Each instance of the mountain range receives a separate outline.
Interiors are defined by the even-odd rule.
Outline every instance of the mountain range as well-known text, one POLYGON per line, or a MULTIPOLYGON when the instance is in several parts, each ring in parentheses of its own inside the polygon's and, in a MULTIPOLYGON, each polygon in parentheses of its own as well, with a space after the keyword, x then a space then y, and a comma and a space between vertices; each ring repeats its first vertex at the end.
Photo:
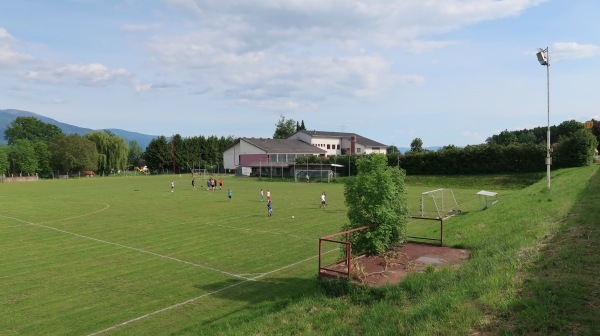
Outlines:
MULTIPOLYGON (((4 110, 0 110, 0 145, 5 145, 8 143, 4 138, 4 132, 17 117, 34 117, 43 122, 57 126, 66 134, 77 134, 81 136, 94 131, 103 131, 104 129, 96 130, 76 126, 60 122, 56 120, 31 112, 14 109, 6 109, 4 110)), ((131 140, 135 141, 145 150, 151 140, 158 136, 149 135, 118 129, 105 129, 108 131, 120 137, 124 138, 128 144, 131 140)))

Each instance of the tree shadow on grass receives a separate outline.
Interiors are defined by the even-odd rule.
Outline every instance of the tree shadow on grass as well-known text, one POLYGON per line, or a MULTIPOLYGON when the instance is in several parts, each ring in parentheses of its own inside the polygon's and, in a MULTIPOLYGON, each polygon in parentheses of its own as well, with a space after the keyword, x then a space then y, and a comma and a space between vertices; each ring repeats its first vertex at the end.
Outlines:
POLYGON ((200 329, 204 332, 208 329, 220 330, 231 325, 236 325, 240 321, 253 320, 272 313, 282 310, 299 299, 319 294, 320 291, 317 278, 271 277, 262 277, 255 280, 231 279, 208 285, 196 285, 195 287, 209 293, 213 297, 230 301, 241 302, 242 306, 234 304, 230 310, 216 316, 204 319, 196 326, 191 328, 195 330, 200 329))

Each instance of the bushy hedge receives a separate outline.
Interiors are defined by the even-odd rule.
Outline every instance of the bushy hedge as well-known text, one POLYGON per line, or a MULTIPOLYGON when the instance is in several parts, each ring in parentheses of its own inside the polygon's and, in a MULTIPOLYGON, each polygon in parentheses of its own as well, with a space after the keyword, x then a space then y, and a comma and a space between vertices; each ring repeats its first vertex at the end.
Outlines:
POLYGON ((528 144, 513 144, 505 146, 494 144, 483 144, 479 145, 467 146, 463 148, 453 147, 444 148, 437 151, 432 151, 417 153, 408 153, 404 155, 388 155, 388 161, 389 165, 397 165, 400 159, 399 165, 410 175, 431 174, 471 174, 494 173, 527 172, 541 171, 545 169, 545 163, 544 159, 546 152, 544 145, 528 144))
MULTIPOLYGON (((405 154, 394 153, 387 154, 388 166, 404 168, 407 175, 431 175, 442 174, 447 175, 509 173, 524 173, 545 171, 546 144, 516 143, 505 145, 490 143, 488 144, 472 145, 461 148, 454 146, 447 146, 437 151, 409 152, 405 154)), ((553 159, 553 168, 577 167, 588 165, 592 163, 597 142, 596 137, 588 130, 582 129, 577 131, 567 138, 563 138, 552 147, 556 150, 552 155, 553 159)), ((357 172, 356 159, 362 155, 344 155, 325 157, 309 156, 297 159, 296 164, 306 163, 341 164, 345 166, 336 171, 342 176, 354 176, 357 172)))
POLYGON ((597 138, 592 133, 585 129, 577 130, 571 137, 559 141, 556 151, 554 155, 555 159, 555 163, 557 167, 578 167, 591 165, 593 161, 595 150, 598 145, 597 138))

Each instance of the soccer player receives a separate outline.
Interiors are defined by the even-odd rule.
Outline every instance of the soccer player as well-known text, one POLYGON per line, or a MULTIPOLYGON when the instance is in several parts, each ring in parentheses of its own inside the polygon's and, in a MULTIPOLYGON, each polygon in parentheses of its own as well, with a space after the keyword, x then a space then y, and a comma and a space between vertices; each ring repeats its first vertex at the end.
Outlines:
POLYGON ((272 207, 271 202, 272 201, 268 200, 267 205, 268 213, 268 217, 272 216, 272 207))
POLYGON ((223 182, 222 178, 220 178, 219 181, 219 190, 222 190, 223 182))
POLYGON ((232 191, 230 188, 228 191, 228 195, 229 201, 231 201, 232 195, 232 191))
POLYGON ((264 197, 264 192, 262 188, 261 187, 260 194, 260 201, 263 201, 264 197))
POLYGON ((171 192, 174 192, 174 188, 175 184, 174 185, 174 180, 172 180, 171 183, 171 192))
POLYGON ((326 203, 326 194, 324 191, 321 196, 321 206, 319 207, 324 208, 325 208, 327 204, 326 203))
POLYGON ((267 190, 267 200, 270 201, 271 199, 271 195, 270 190, 267 190))

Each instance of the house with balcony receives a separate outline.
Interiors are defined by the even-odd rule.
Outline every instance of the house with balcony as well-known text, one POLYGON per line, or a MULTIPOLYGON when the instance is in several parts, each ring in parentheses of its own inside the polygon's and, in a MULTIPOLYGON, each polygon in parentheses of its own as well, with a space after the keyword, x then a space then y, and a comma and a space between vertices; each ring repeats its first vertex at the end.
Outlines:
POLYGON ((291 135, 288 139, 301 141, 326 151, 325 156, 335 155, 358 154, 366 154, 377 153, 386 154, 387 150, 387 146, 381 143, 359 135, 355 133, 321 131, 311 130, 301 130, 291 135))

